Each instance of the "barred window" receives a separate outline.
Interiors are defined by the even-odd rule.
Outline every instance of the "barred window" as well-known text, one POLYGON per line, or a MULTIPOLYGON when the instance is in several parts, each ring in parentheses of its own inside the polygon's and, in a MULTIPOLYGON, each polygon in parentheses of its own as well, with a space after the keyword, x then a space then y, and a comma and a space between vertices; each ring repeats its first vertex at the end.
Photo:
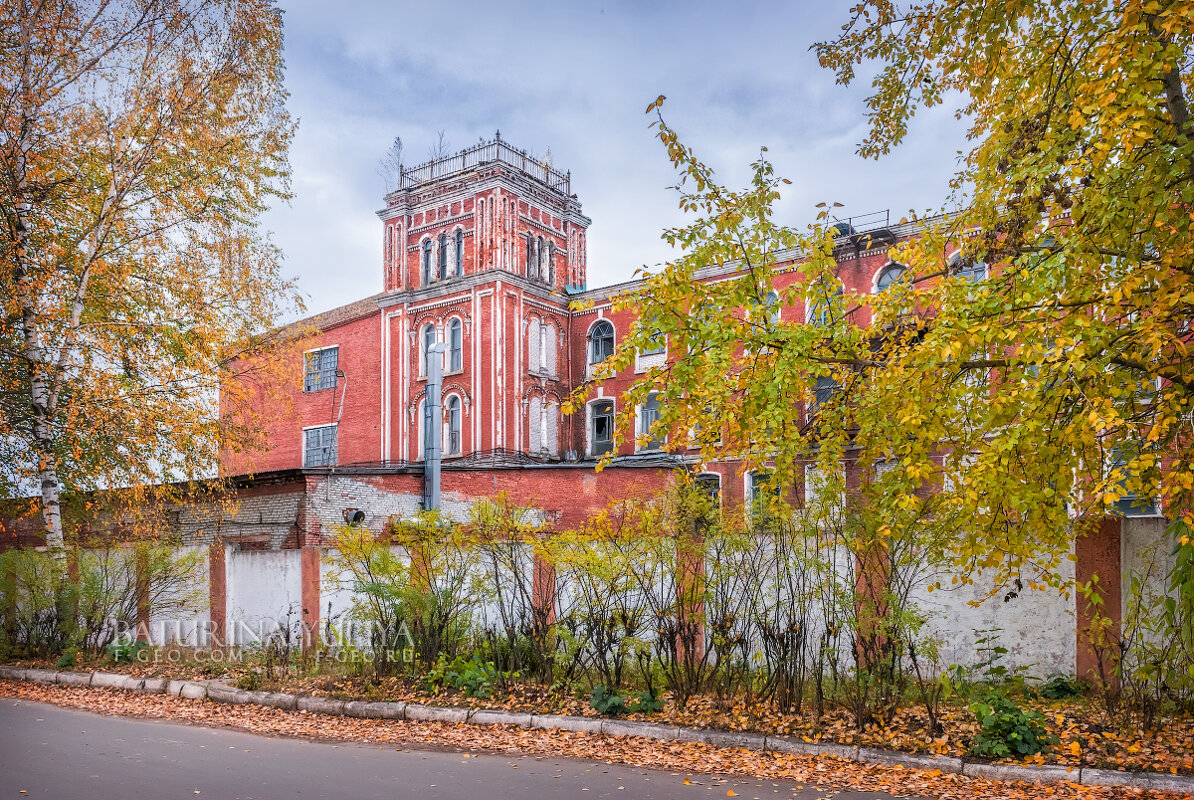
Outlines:
POLYGON ((333 466, 337 464, 337 425, 332 425, 310 428, 304 430, 304 467, 333 466))
POLYGON ((333 388, 337 385, 338 346, 334 346, 312 351, 305 354, 305 361, 304 392, 313 392, 333 388))

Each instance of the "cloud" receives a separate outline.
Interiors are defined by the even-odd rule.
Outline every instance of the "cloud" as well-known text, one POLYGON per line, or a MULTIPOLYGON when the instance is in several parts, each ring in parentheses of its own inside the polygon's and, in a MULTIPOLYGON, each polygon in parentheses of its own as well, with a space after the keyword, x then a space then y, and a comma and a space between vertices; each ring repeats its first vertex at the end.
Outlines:
POLYGON ((590 286, 627 280, 638 266, 664 261, 672 253, 658 234, 682 221, 668 187, 675 181, 661 145, 653 138, 642 109, 659 93, 667 94, 666 118, 726 182, 743 183, 760 145, 766 145, 779 173, 795 181, 780 206, 783 222, 803 226, 817 201, 835 199, 855 215, 892 206, 894 216, 943 204, 965 129, 942 108, 918 116, 906 145, 880 161, 863 161, 854 152, 865 131, 865 78, 850 88, 838 86, 807 49, 816 39, 832 36, 849 13, 845 4, 762 4, 743 9, 712 2, 617 2, 574 4, 436 2, 423 4, 284 2, 288 85, 291 111, 301 121, 292 152, 296 200, 270 212, 267 221, 315 311, 349 302, 381 289, 379 221, 383 186, 375 165, 396 134, 404 138, 408 163, 423 160, 439 129, 456 149, 501 131, 504 139, 540 154, 550 148, 556 167, 571 170, 573 188, 593 222, 589 242, 590 286))

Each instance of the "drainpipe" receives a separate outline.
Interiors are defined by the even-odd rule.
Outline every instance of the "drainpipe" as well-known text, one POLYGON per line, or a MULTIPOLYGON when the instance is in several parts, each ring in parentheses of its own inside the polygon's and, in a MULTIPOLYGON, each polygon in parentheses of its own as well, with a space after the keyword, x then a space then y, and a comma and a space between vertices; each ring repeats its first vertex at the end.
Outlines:
POLYGON ((437 342, 427 348, 426 360, 427 376, 424 410, 424 486, 423 509, 428 511, 438 509, 440 505, 440 479, 442 455, 441 439, 442 435, 442 406, 441 391, 443 360, 443 355, 447 350, 447 343, 437 342))

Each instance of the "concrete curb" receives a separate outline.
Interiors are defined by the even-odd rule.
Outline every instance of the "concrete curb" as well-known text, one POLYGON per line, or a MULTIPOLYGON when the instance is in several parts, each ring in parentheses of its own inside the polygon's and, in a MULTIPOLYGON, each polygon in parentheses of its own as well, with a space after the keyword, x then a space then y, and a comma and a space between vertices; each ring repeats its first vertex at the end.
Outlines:
POLYGON ((560 715, 539 715, 483 709, 451 708, 392 702, 345 701, 281 693, 244 691, 214 680, 202 682, 133 677, 117 673, 82 673, 0 666, 0 678, 49 684, 116 688, 241 705, 251 704, 312 713, 370 719, 430 721, 458 724, 501 725, 617 736, 636 736, 660 740, 699 742, 713 746, 844 759, 859 762, 912 769, 933 770, 989 780, 1045 783, 1065 781, 1088 786, 1122 787, 1194 794, 1194 777, 1143 772, 1137 773, 1055 765, 1027 766, 978 762, 956 757, 913 754, 829 743, 810 743, 796 738, 752 733, 685 728, 654 723, 560 715))

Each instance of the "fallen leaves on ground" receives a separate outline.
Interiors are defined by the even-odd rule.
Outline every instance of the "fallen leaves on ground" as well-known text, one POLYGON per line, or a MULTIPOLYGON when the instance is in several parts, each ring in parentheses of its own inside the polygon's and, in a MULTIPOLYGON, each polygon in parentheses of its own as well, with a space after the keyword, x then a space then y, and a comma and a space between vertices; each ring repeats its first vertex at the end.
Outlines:
MULTIPOLYGON (((829 705, 821 715, 777 712, 765 703, 750 703, 739 697, 730 702, 706 695, 693 697, 683 710, 665 696, 665 710, 652 715, 628 714, 626 719, 700 728, 788 735, 810 742, 849 744, 912 753, 963 756, 980 727, 964 702, 941 707, 942 735, 928 738, 928 719, 924 708, 912 704, 898 709, 885 724, 872 724, 859 731, 847 710, 829 705)), ((1061 743, 1045 753, 1022 760, 1006 759, 1002 763, 1046 764, 1194 775, 1194 720, 1187 716, 1167 719, 1161 729, 1145 735, 1127 714, 1112 715, 1092 698, 1053 700, 1016 698, 1021 707, 1043 712, 1050 732, 1057 735, 1061 743)), ((519 683, 491 699, 471 697, 453 688, 428 693, 422 680, 411 676, 379 677, 344 676, 331 673, 316 676, 280 675, 272 680, 263 674, 261 689, 347 700, 401 701, 432 705, 600 717, 584 697, 558 692, 536 683, 519 683)), ((216 677, 235 685, 239 676, 255 671, 248 666, 190 658, 174 661, 160 656, 169 650, 159 648, 151 661, 115 664, 102 655, 80 654, 79 670, 92 669, 122 672, 142 677, 200 680, 216 677)), ((25 661, 16 664, 54 669, 54 664, 25 661)))
POLYGON ((841 759, 769 753, 691 743, 557 731, 528 730, 511 726, 408 722, 323 716, 250 705, 240 706, 107 689, 59 686, 0 680, 0 697, 10 697, 123 716, 176 720, 215 727, 230 727, 264 735, 352 741, 407 747, 453 748, 463 750, 564 756, 695 774, 717 774, 788 780, 809 784, 939 798, 993 798, 997 800, 1027 800, 1047 797, 1062 800, 1109 800, 1113 798, 1139 798, 1143 800, 1177 800, 1178 794, 1139 789, 1087 787, 1068 782, 1037 785, 1018 782, 996 782, 945 773, 859 763, 841 759))

